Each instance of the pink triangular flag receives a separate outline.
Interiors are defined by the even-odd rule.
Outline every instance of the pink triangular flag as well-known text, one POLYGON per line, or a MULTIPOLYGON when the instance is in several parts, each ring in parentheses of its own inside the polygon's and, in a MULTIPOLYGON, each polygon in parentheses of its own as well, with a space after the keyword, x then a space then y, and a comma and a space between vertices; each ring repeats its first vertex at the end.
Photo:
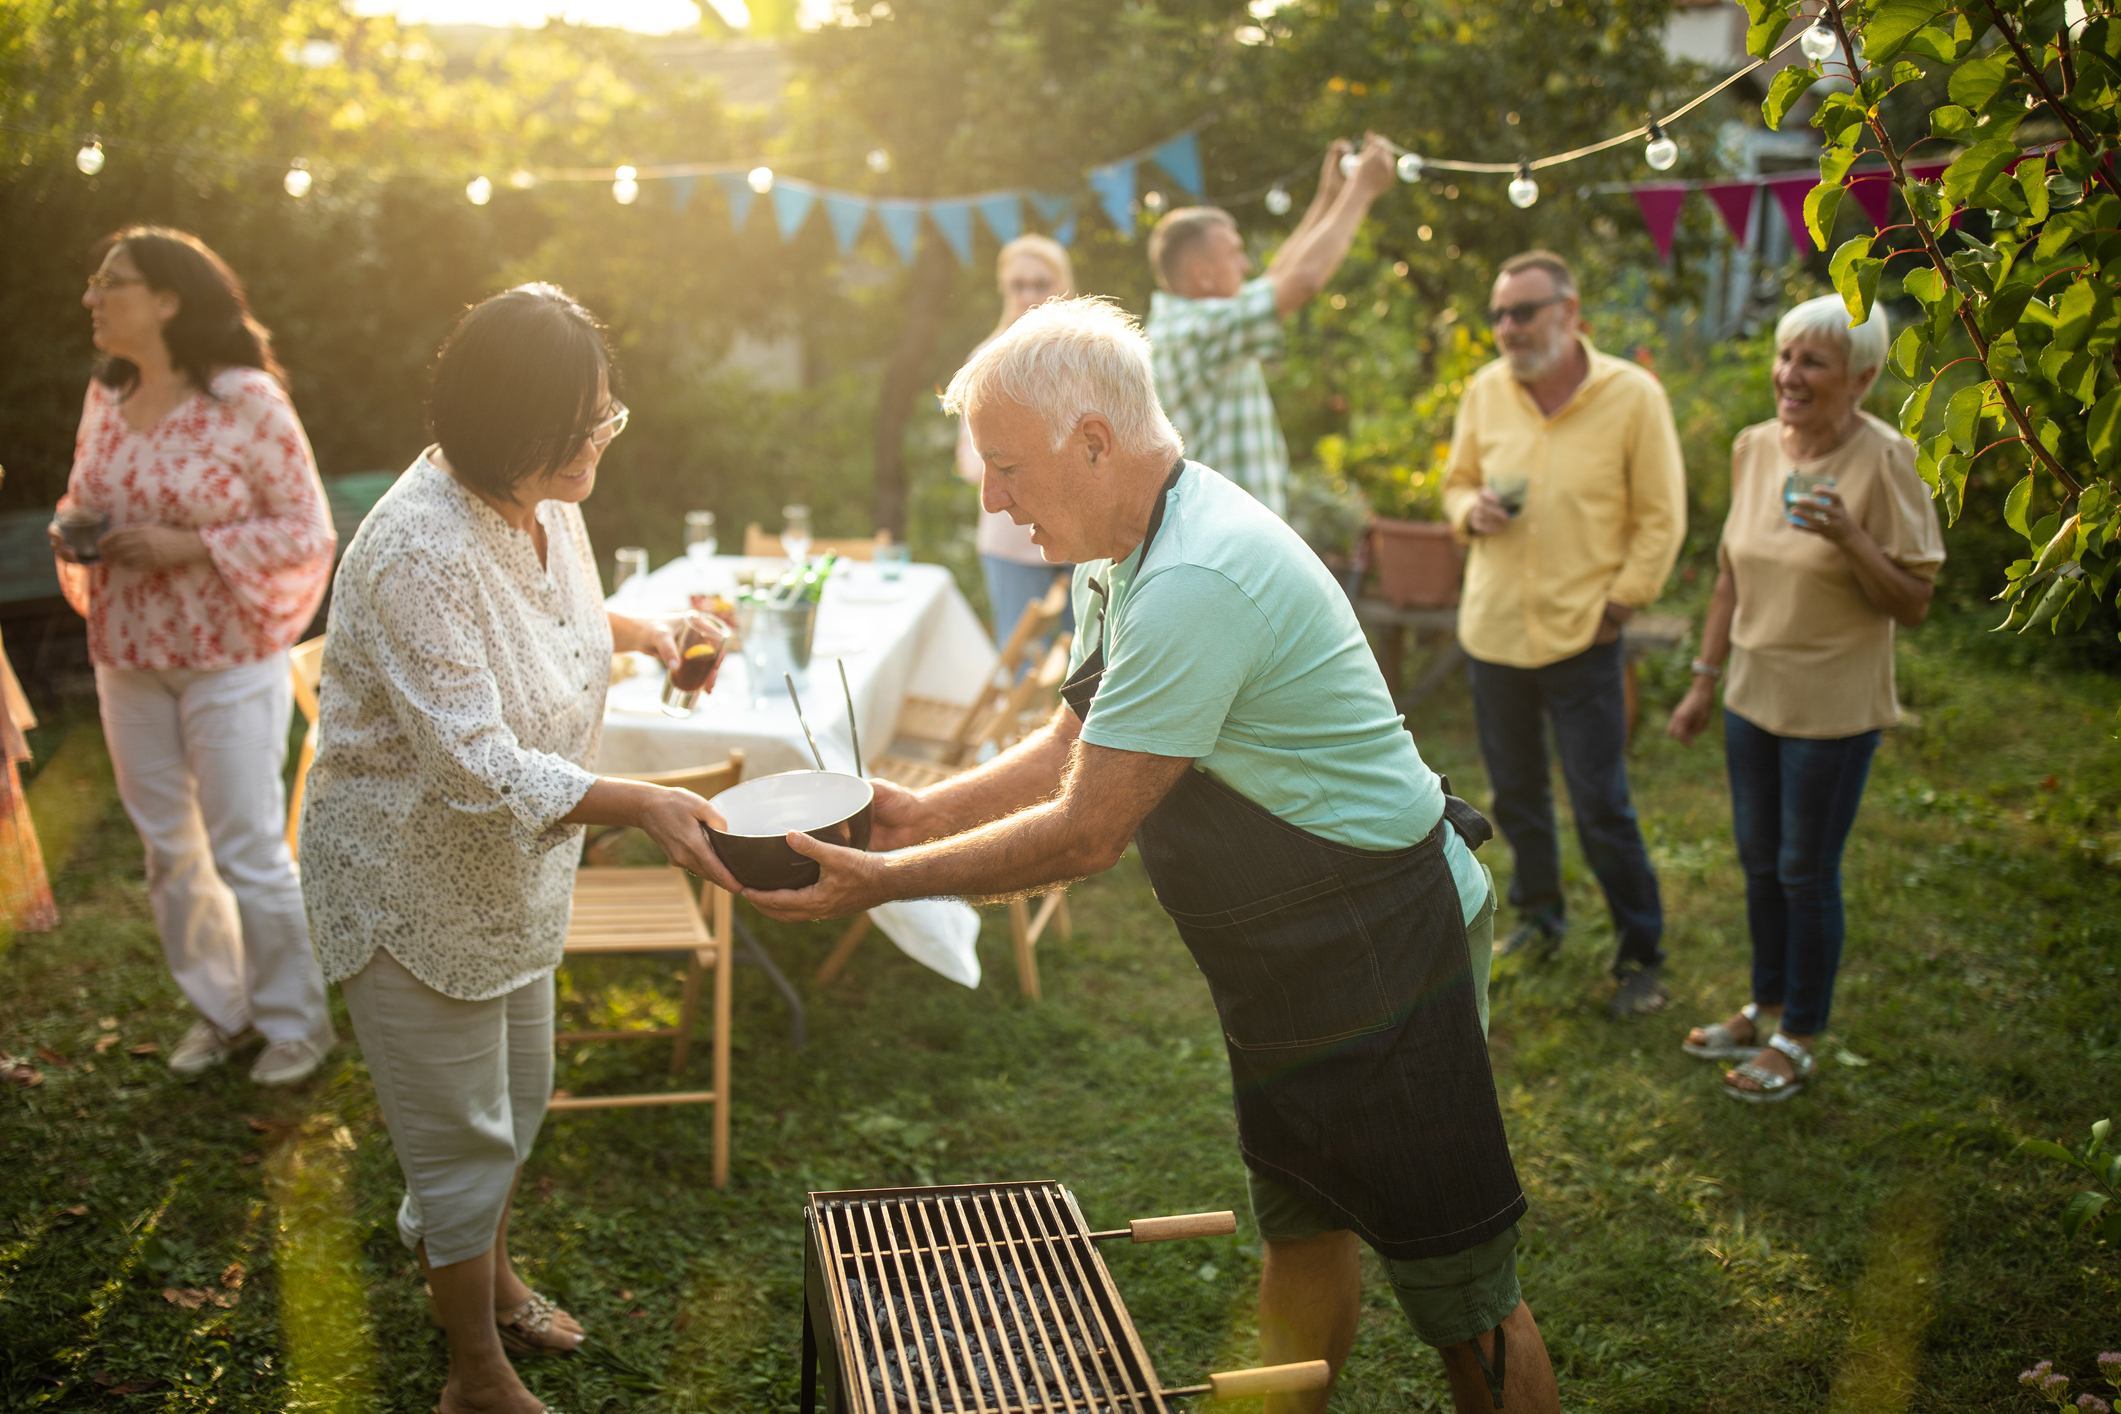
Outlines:
POLYGON ((1795 248, 1800 252, 1810 251, 1812 244, 1806 227, 1804 212, 1805 199, 1818 180, 1807 174, 1794 180, 1776 180, 1765 183, 1773 193, 1780 204, 1795 248))
POLYGON ((1734 240, 1743 245, 1748 241, 1759 185, 1751 182, 1706 184, 1702 189, 1715 205, 1734 240))
POLYGON ((1638 185, 1631 188, 1661 258, 1667 260, 1670 256, 1676 224, 1688 188, 1685 183, 1638 185))
POLYGON ((1849 191, 1870 219, 1875 228, 1884 229, 1889 221, 1890 200, 1895 188, 1889 172, 1856 176, 1848 183, 1849 191))

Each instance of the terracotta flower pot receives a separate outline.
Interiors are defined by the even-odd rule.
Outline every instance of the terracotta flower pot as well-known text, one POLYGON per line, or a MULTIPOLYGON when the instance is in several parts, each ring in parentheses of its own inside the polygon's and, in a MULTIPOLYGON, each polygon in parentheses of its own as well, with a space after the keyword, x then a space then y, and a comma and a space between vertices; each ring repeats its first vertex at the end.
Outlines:
POLYGON ((1449 525, 1443 523, 1376 518, 1370 524, 1371 558, 1378 571, 1382 596, 1398 608, 1452 606, 1458 604, 1465 561, 1465 549, 1453 539, 1449 525))

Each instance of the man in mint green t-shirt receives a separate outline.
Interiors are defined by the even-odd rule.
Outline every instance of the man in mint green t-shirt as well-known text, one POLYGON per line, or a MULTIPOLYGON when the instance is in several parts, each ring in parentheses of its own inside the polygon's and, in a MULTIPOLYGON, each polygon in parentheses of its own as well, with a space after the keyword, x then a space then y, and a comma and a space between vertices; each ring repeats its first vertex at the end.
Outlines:
MULTIPOLYGON (((1483 1038, 1493 892, 1461 832, 1485 839, 1485 820, 1446 794, 1403 727, 1345 596, 1313 553, 1271 513, 1212 469, 1181 460, 1179 440, 1157 402, 1147 348, 1132 320, 1099 300, 1042 305, 977 353, 954 380, 945 406, 965 417, 984 463, 983 504, 1027 526, 1049 561, 1074 561, 1078 636, 1063 705, 1050 724, 990 762, 917 794, 876 782, 872 848, 901 853, 870 855, 789 833, 788 844, 820 865, 813 887, 761 893, 720 872, 715 877, 779 919, 841 917, 895 898, 1025 892, 1107 869, 1135 842, 1152 885, 1208 982, 1227 1038, 1240 1143, 1264 1255, 1260 1302, 1262 1342, 1269 1363, 1346 1362, 1361 1308, 1359 1240, 1377 1250, 1416 1335, 1440 1350, 1458 1410, 1558 1411, 1553 1373, 1515 1272, 1516 1224, 1527 1207, 1511 1163, 1483 1038)), ((1327 1389, 1293 1384, 1269 1401, 1274 1414, 1324 1410, 1327 1389)))

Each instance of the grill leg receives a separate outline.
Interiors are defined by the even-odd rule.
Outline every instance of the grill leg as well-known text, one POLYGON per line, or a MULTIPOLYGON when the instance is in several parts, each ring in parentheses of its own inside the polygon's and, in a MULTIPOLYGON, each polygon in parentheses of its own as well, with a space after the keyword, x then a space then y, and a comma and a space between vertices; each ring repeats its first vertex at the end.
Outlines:
POLYGON ((817 1343, 808 1300, 805 1298, 802 1330, 801 1379, 798 1407, 799 1414, 814 1414, 817 1389, 817 1343))

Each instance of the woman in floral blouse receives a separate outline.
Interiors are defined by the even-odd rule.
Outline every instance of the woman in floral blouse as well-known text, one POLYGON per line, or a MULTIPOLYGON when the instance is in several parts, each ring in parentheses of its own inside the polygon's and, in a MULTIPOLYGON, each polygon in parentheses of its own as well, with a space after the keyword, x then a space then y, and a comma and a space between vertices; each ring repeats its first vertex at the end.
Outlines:
POLYGON ((699 875, 718 874, 700 825, 718 817, 696 794, 592 775, 613 648, 677 657, 668 630, 606 611, 579 505, 594 489, 601 452, 628 419, 612 392, 609 354, 590 314, 556 288, 533 284, 491 298, 466 315, 441 350, 430 404, 436 441, 378 503, 349 547, 337 577, 323 663, 320 739, 302 817, 303 882, 325 975, 341 984, 408 1188, 397 1219, 402 1240, 420 1255, 452 1357, 440 1408, 539 1411, 504 1355, 572 1351, 582 1327, 519 1279, 508 1254, 507 1205, 552 1093, 553 972, 561 957, 583 824, 635 825, 650 834, 673 862, 699 875))
POLYGON ((234 1042, 254 1027, 267 1043, 250 1072, 257 1083, 286 1084, 308 1077, 334 1043, 322 979, 311 949, 300 890, 287 845, 281 776, 292 706, 288 649, 312 618, 328 579, 335 541, 322 484, 263 327, 250 315, 240 283, 224 262, 192 235, 140 226, 105 238, 84 298, 102 360, 88 389, 69 485, 59 511, 108 517, 91 563, 83 563, 54 530, 63 592, 87 620, 101 713, 119 794, 144 843, 151 905, 173 975, 200 1018, 170 1057, 171 1070, 191 1076, 225 1060, 234 1042))

